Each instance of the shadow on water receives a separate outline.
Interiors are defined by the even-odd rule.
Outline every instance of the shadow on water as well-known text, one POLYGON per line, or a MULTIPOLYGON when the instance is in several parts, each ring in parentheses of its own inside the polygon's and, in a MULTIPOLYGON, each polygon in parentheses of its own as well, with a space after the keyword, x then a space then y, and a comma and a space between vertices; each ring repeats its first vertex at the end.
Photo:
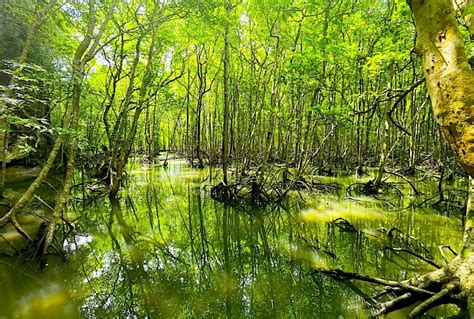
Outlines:
MULTIPOLYGON (((395 227, 417 239, 440 261, 438 245, 447 244, 456 249, 461 237, 459 219, 446 217, 428 209, 413 209, 401 211, 389 211, 379 203, 368 201, 362 202, 323 195, 313 196, 305 203, 291 198, 279 206, 243 210, 225 206, 211 199, 207 187, 209 171, 188 169, 182 161, 170 161, 168 169, 156 168, 141 168, 131 172, 133 177, 120 201, 105 201, 71 212, 76 217, 76 236, 64 244, 71 255, 67 264, 52 259, 44 273, 40 274, 10 257, 0 259, 0 317, 70 318, 81 317, 113 318, 122 317, 218 317, 367 318, 370 314, 365 305, 372 291, 370 286, 338 282, 312 270, 337 267, 348 271, 392 279, 404 279, 433 268, 413 256, 382 249, 389 243, 419 245, 403 238, 387 235, 387 230, 395 227), (349 221, 352 228, 342 223, 332 223, 337 217, 349 221)), ((439 309, 439 316, 447 313, 450 309, 439 309)))

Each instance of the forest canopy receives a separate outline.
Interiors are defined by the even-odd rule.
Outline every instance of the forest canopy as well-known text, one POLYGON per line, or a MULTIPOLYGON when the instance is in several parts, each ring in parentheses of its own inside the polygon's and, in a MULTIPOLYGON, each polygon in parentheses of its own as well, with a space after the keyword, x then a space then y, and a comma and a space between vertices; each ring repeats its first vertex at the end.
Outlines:
MULTIPOLYGON (((440 304, 456 304, 464 316, 474 315, 473 291, 472 194, 474 190, 474 42, 474 0, 241 0, 3 0, 0 4, 0 156, 0 235, 6 246, 3 256, 22 256, 22 266, 38 261, 42 270, 58 258, 66 263, 70 238, 100 236, 87 226, 102 213, 110 217, 107 241, 122 260, 118 272, 128 269, 126 276, 137 287, 141 300, 134 316, 154 317, 167 314, 167 306, 151 298, 151 281, 131 270, 128 261, 144 273, 150 253, 123 255, 122 246, 133 247, 144 241, 155 246, 159 228, 161 254, 158 259, 200 269, 199 278, 212 286, 213 269, 204 219, 226 235, 231 224, 229 214, 259 216, 284 210, 302 222, 286 221, 287 228, 319 220, 331 235, 335 228, 363 239, 373 235, 386 243, 376 251, 384 259, 387 251, 408 255, 432 270, 396 265, 399 277, 385 280, 377 261, 370 275, 356 269, 344 270, 330 244, 332 236, 322 238, 304 233, 297 235, 300 245, 318 252, 318 262, 304 271, 309 276, 321 276, 352 287, 352 292, 365 302, 371 315, 378 316, 409 307, 408 317, 418 317, 440 304), (431 214, 443 214, 458 240, 455 248, 437 238, 425 246, 409 222, 391 221, 392 212, 423 214, 425 209, 431 214), (362 229, 359 218, 344 215, 345 206, 336 201, 383 209, 389 216, 371 230, 362 229), (166 225, 185 208, 199 215, 199 235, 193 234, 192 216, 173 237, 161 229, 162 217, 166 225), (144 170, 160 176, 147 182, 161 193, 132 191, 144 170), (371 298, 352 284, 353 280, 384 286, 381 294, 371 298), (171 181, 181 171, 196 175, 197 180, 171 181), (199 259, 174 255, 172 242, 199 259), (163 208, 178 195, 186 207, 163 208), (141 237, 147 228, 139 222, 150 219, 150 237, 141 237), (215 201, 214 211, 202 203, 202 197, 215 201), (133 211, 134 223, 122 215, 122 209, 133 211), (200 236, 202 252, 195 247, 194 236, 200 236), (323 217, 313 217, 314 209, 328 213, 323 217), (443 246, 434 254, 426 246, 443 246), (169 185, 159 179, 168 171, 169 185), (315 198, 332 204, 314 204, 315 198), (180 238, 189 233, 189 243, 180 238), (119 231, 111 226, 116 218, 119 231), (448 249, 454 258, 445 257, 448 249)), ((228 236, 213 268, 225 267, 226 280, 232 277, 232 235, 228 236)), ((275 238, 275 245, 270 247, 263 231, 257 230, 264 260, 277 251, 280 259, 288 253, 275 248, 282 238, 275 238)), ((256 309, 232 313, 236 291, 226 291, 226 316, 262 316, 256 309)), ((271 299, 272 316, 289 316, 285 307, 279 314, 271 299)), ((199 316, 196 304, 180 315, 199 316)), ((292 305, 292 310, 305 315, 305 308, 292 305)), ((269 262, 269 278, 273 277, 273 264, 269 262)), ((292 231, 285 228, 280 236, 292 231)), ((378 224, 376 213, 371 220, 378 224)))

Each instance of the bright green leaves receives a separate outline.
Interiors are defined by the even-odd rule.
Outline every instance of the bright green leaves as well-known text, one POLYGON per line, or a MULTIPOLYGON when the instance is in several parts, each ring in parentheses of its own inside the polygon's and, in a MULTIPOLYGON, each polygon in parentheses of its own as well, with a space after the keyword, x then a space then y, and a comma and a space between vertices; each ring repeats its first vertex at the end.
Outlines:
POLYGON ((474 5, 471 5, 467 7, 463 12, 463 16, 465 16, 465 17, 469 15, 474 14, 474 5))
POLYGON ((9 60, 0 62, 0 73, 2 76, 10 79, 10 85, 6 86, 0 85, 0 97, 7 106, 10 112, 20 110, 24 111, 25 107, 29 106, 30 108, 35 105, 45 105, 50 101, 44 93, 45 88, 50 84, 46 76, 45 70, 41 67, 37 65, 24 63, 22 64, 9 60))

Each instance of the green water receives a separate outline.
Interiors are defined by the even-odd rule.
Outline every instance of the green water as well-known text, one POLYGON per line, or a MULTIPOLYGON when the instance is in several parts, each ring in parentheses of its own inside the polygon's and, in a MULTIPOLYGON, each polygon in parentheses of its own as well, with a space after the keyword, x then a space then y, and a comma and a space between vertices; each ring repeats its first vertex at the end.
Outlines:
MULTIPOLYGON (((183 161, 173 160, 167 168, 138 168, 130 173, 132 177, 120 203, 113 206, 105 199, 84 208, 79 204, 70 209, 68 219, 74 220, 76 237, 65 243, 69 258, 66 264, 58 258, 50 259, 46 270, 41 274, 34 263, 25 264, 15 257, 0 257, 0 318, 156 318, 222 318, 226 317, 291 318, 366 318, 371 316, 363 297, 376 292, 370 285, 357 283, 353 285, 339 282, 312 270, 334 268, 395 280, 412 277, 435 268, 407 254, 384 251, 383 246, 421 245, 418 241, 386 236, 386 230, 395 227, 420 240, 435 257, 437 263, 444 265, 437 246, 446 244, 457 250, 461 241, 461 219, 430 209, 397 209, 370 198, 342 198, 324 194, 304 195, 306 201, 297 200, 297 194, 275 207, 245 209, 226 207, 210 198, 211 177, 217 172, 189 169, 183 161), (330 222, 341 216, 360 231, 346 231, 330 222)), ((449 314, 450 308, 442 308, 432 315, 439 317, 449 314)), ((405 313, 401 312, 391 316, 403 318, 405 313)), ((414 200, 408 196, 406 201, 414 200)))

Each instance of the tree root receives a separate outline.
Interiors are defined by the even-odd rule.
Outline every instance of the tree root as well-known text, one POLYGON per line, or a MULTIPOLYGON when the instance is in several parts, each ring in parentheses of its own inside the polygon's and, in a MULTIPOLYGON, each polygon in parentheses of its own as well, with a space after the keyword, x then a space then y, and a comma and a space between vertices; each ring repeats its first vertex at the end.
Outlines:
POLYGON ((461 309, 465 309, 472 313, 472 306, 468 303, 472 297, 473 286, 472 273, 474 266, 473 264, 474 256, 471 254, 463 259, 460 255, 454 259, 446 266, 416 278, 400 281, 395 281, 372 277, 355 273, 346 272, 338 269, 332 270, 317 270, 312 273, 320 272, 327 275, 334 279, 341 281, 356 280, 384 286, 384 287, 379 293, 372 297, 368 305, 374 312, 375 318, 403 308, 413 307, 409 314, 409 318, 417 318, 431 309, 439 305, 446 304, 455 304, 461 309), (466 306, 471 308, 466 309, 466 306))
POLYGON ((400 248, 396 247, 387 246, 383 249, 390 250, 396 252, 404 252, 409 254, 429 264, 437 269, 439 269, 442 267, 429 258, 427 258, 409 249, 404 248, 400 248))
POLYGON ((211 198, 212 198, 218 201, 231 204, 237 201, 239 198, 238 194, 236 192, 236 187, 232 185, 231 186, 227 185, 222 182, 211 188, 211 198))
POLYGON ((302 190, 310 192, 317 191, 328 193, 335 195, 343 188, 339 183, 334 182, 324 183, 320 181, 313 181, 315 180, 308 181, 304 178, 300 176, 296 176, 293 180, 287 177, 288 173, 286 173, 280 182, 273 184, 270 188, 275 191, 282 194, 278 197, 282 198, 288 194, 288 192, 296 190, 297 191, 302 190))
POLYGON ((445 254, 444 251, 446 249, 450 251, 454 256, 458 256, 458 253, 452 249, 449 245, 441 245, 438 247, 441 255, 446 264, 450 263, 449 262, 448 259, 445 254))
POLYGON ((265 205, 273 203, 279 203, 287 196, 290 191, 297 191, 302 199, 304 199, 299 192, 304 191, 311 192, 315 190, 327 192, 335 194, 343 187, 336 183, 308 182, 302 178, 293 180, 285 180, 275 183, 270 183, 258 182, 256 176, 252 175, 236 183, 227 185, 220 183, 211 188, 211 197, 216 200, 234 206, 254 206, 265 205))
POLYGON ((417 195, 422 195, 423 193, 417 189, 413 183, 407 178, 401 174, 396 172, 390 172, 386 171, 386 174, 391 175, 397 176, 398 177, 404 180, 412 189, 416 196, 417 195))
POLYGON ((396 183, 383 182, 377 183, 373 180, 369 180, 369 181, 365 183, 357 182, 350 185, 346 188, 346 194, 349 196, 353 196, 353 194, 370 196, 387 195, 394 192, 399 198, 403 196, 403 194, 398 187, 396 183))
POLYGON ((340 231, 349 232, 360 232, 357 228, 348 221, 345 219, 341 217, 339 217, 331 222, 331 225, 333 225, 338 227, 342 230, 340 231))
POLYGON ((423 242, 417 238, 406 233, 397 228, 393 227, 386 233, 391 240, 392 246, 397 245, 397 246, 402 245, 410 250, 418 253, 418 254, 431 260, 433 259, 433 256, 429 250, 423 242))
POLYGON ((458 286, 452 283, 451 283, 444 288, 440 291, 431 297, 422 302, 413 309, 409 314, 409 318, 415 318, 424 313, 440 302, 452 292, 458 288, 458 286))
POLYGON ((342 280, 349 280, 353 279, 370 283, 380 285, 391 287, 395 287, 404 289, 408 291, 422 295, 427 295, 431 296, 435 294, 430 291, 420 288, 411 285, 406 282, 402 282, 372 277, 355 273, 346 272, 339 269, 333 270, 319 270, 315 272, 323 273, 337 279, 342 280))

